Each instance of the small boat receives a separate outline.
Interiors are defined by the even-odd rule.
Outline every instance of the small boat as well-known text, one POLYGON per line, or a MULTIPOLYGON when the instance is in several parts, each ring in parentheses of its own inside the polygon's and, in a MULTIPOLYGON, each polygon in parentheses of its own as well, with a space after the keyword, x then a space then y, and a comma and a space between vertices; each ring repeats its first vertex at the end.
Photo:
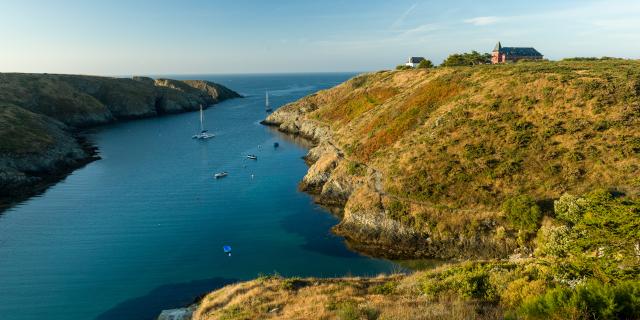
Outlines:
POLYGON ((218 179, 221 178, 226 177, 228 174, 228 172, 224 171, 226 172, 222 172, 216 173, 214 174, 214 178, 218 179))
POLYGON ((247 158, 253 160, 257 160, 257 156, 255 155, 250 154, 246 156, 247 158))
POLYGON ((265 96, 266 100, 265 101, 265 111, 267 112, 271 112, 272 110, 271 106, 270 108, 269 99, 269 95, 268 91, 266 91, 265 96))
POLYGON ((198 133, 192 136, 193 139, 205 140, 208 139, 215 137, 214 133, 209 133, 207 129, 205 131, 203 121, 204 123, 203 109, 201 104, 200 106, 200 133, 198 133))
POLYGON ((275 147, 273 148, 278 148, 279 147, 279 143, 278 142, 274 142, 273 146, 275 147))

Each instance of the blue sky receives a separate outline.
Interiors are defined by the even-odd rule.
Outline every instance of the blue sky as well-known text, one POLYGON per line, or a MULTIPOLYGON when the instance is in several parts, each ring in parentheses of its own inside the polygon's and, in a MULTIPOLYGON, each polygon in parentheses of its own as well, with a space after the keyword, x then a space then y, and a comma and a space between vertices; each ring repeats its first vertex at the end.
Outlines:
POLYGON ((506 46, 534 46, 551 60, 574 56, 612 56, 640 59, 640 0, 622 0, 454 1, 325 0, 321 1, 289 0, 258 1, 240 0, 146 1, 138 0, 90 1, 68 0, 47 1, 19 0, 1 0, 0 5, 0 72, 47 72, 113 75, 154 74, 367 71, 394 67, 412 55, 424 56, 438 63, 451 53, 475 50, 488 53, 499 39, 506 46))

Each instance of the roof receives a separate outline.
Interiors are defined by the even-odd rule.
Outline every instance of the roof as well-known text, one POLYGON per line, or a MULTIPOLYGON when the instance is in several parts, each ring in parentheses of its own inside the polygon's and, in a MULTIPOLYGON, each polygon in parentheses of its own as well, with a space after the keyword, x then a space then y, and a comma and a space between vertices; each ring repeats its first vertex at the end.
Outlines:
POLYGON ((425 60, 425 58, 423 57, 412 57, 409 59, 409 63, 419 63, 425 60))
POLYGON ((498 52, 506 54, 508 56, 544 56, 534 48, 532 47, 502 47, 501 42, 498 42, 495 47, 494 46, 493 52, 498 52))
POLYGON ((500 53, 504 53, 508 56, 542 56, 542 54, 532 47, 501 47, 499 50, 500 53))

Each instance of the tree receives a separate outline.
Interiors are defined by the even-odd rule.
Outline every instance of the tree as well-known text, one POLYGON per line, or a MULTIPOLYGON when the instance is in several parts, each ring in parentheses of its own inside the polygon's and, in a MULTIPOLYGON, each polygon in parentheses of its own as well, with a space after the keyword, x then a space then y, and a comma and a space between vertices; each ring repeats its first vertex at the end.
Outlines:
POLYGON ((491 55, 487 53, 482 54, 476 51, 472 51, 471 53, 453 54, 448 57, 442 64, 442 66, 472 66, 480 64, 487 64, 491 62, 491 55))
POLYGON ((429 60, 424 59, 426 60, 422 60, 417 67, 417 68, 421 68, 425 69, 432 68, 434 67, 433 63, 429 60))
POLYGON ((531 232, 535 231, 542 216, 541 210, 532 197, 525 195, 519 195, 505 201, 502 207, 507 219, 511 224, 511 225, 524 232, 531 232))

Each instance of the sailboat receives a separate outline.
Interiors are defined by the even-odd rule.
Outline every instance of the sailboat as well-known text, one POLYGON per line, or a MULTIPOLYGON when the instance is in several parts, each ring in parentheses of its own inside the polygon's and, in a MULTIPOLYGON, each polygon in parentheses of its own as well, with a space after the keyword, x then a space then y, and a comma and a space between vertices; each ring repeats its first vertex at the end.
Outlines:
POLYGON ((197 139, 204 140, 211 138, 215 136, 213 133, 209 133, 207 129, 205 131, 203 121, 204 123, 204 118, 202 105, 200 105, 200 133, 198 133, 192 136, 193 139, 197 139))
POLYGON ((266 91, 265 95, 266 101, 265 99, 265 104, 266 112, 271 112, 272 110, 272 109, 269 104, 269 95, 268 91, 266 91))

